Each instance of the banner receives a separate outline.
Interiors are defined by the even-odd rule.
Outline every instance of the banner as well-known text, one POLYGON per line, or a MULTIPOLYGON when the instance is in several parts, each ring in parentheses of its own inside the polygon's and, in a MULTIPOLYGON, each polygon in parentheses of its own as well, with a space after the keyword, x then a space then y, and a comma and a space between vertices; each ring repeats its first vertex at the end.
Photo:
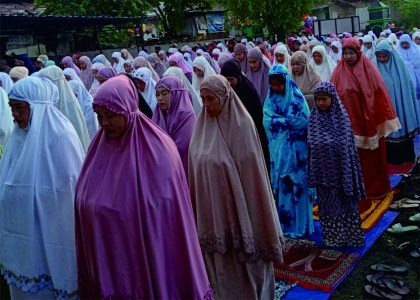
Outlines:
POLYGON ((224 14, 222 13, 218 13, 216 14, 208 14, 206 15, 208 31, 209 33, 222 32, 224 31, 224 14))

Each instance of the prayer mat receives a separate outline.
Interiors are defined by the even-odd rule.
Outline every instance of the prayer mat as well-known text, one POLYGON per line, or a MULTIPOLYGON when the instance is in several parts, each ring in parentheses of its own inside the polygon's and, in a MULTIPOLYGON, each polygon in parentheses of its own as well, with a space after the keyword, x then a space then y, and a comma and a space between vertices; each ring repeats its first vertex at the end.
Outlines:
MULTIPOLYGON (((374 228, 365 234, 365 247, 361 248, 333 248, 336 250, 350 253, 354 253, 359 255, 364 256, 374 243, 385 230, 393 223, 394 219, 398 216, 398 212, 393 211, 389 211, 385 213, 385 214, 374 228)), ((328 292, 324 292, 320 290, 312 290, 306 289, 300 286, 297 286, 289 291, 284 297, 283 300, 327 300, 331 296, 334 291, 340 284, 351 272, 355 268, 356 264, 354 264, 349 270, 334 286, 332 291, 328 292)), ((325 247, 322 242, 320 223, 316 221, 314 223, 314 232, 308 239, 315 242, 319 247, 325 247)))
POLYGON ((409 175, 415 165, 415 162, 406 162, 408 163, 398 164, 400 165, 389 164, 387 165, 388 175, 409 175))
MULTIPOLYGON (((364 200, 360 201, 360 214, 362 225, 362 230, 366 232, 370 230, 375 226, 385 213, 390 205, 392 201, 394 195, 394 191, 390 191, 384 199, 374 200, 364 200)), ((318 205, 315 205, 313 209, 314 220, 319 220, 319 216, 318 205)))
POLYGON ((274 273, 277 278, 285 279, 289 282, 296 281, 302 288, 313 290, 321 290, 324 292, 329 292, 333 290, 335 285, 349 272, 361 256, 355 253, 347 253, 317 246, 316 243, 306 240, 297 240, 287 239, 284 255, 284 264, 274 263, 274 273))

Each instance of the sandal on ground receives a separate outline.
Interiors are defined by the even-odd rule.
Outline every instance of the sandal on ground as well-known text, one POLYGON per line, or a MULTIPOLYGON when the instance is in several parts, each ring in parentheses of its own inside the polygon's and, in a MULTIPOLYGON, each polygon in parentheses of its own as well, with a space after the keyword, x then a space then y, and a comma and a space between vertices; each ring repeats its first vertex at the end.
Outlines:
POLYGON ((400 223, 396 223, 398 224, 395 224, 390 228, 387 229, 388 232, 395 234, 402 234, 404 233, 417 231, 419 229, 418 226, 405 226, 403 227, 400 223))
POLYGON ((408 294, 410 293, 410 289, 406 286, 404 282, 395 278, 382 274, 377 274, 373 275, 368 275, 366 278, 368 282, 382 289, 382 290, 387 289, 392 292, 403 296, 408 294))
POLYGON ((420 200, 416 200, 407 198, 402 198, 404 199, 399 200, 409 204, 420 204, 420 200))
POLYGON ((401 253, 409 257, 414 258, 419 258, 420 256, 420 247, 411 242, 405 242, 401 244, 396 248, 401 252, 401 253))
POLYGON ((420 213, 418 213, 414 215, 409 217, 409 220, 413 222, 420 222, 420 213))
POLYGON ((369 294, 375 297, 379 298, 395 300, 399 300, 402 299, 402 296, 394 293, 382 290, 371 285, 365 285, 365 291, 369 294))
POLYGON ((381 263, 376 264, 370 266, 373 271, 379 272, 390 273, 395 273, 402 274, 407 272, 408 270, 407 268, 403 266, 399 266, 381 263))
MULTIPOLYGON (((419 207, 419 204, 417 203, 412 203, 406 202, 410 199, 405 198, 394 202, 393 204, 389 206, 392 209, 396 209, 413 208, 419 207)), ((411 200, 414 201, 416 200, 411 200)))
POLYGON ((409 255, 413 258, 419 258, 420 256, 420 247, 418 247, 409 252, 409 255))

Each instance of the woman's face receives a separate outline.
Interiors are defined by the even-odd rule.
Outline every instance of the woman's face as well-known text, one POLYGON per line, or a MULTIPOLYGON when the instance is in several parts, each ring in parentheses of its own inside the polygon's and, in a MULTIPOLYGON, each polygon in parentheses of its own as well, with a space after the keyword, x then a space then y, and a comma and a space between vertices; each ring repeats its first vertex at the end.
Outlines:
POLYGON ((143 92, 144 92, 146 87, 146 83, 143 81, 137 78, 134 78, 134 81, 136 86, 138 90, 138 91, 143 92))
POLYGON ((169 90, 163 87, 159 87, 156 89, 156 93, 157 103, 159 107, 162 111, 166 111, 169 109, 170 105, 170 95, 171 95, 169 90))
POLYGON ((404 41, 400 43, 402 48, 405 49, 409 49, 410 48, 410 44, 408 42, 404 41))
POLYGON ((417 45, 420 45, 420 37, 418 36, 417 36, 414 41, 417 45))
POLYGON ((124 115, 117 114, 109 110, 105 106, 94 105, 94 110, 97 115, 98 121, 101 127, 104 131, 106 136, 112 139, 116 139, 121 137, 124 133, 126 128, 126 119, 124 115))
MULTIPOLYGON (((43 64, 41 62, 37 61, 35 61, 35 66, 38 71, 42 69, 43 68, 43 64)), ((64 64, 63 65, 64 67, 64 64)))
POLYGON ((303 73, 305 66, 306 65, 301 62, 296 62, 291 64, 292 68, 292 71, 295 76, 299 76, 303 73))
POLYGON ((274 93, 280 94, 284 94, 285 92, 285 86, 283 82, 276 78, 273 78, 269 80, 270 88, 274 93))
POLYGON ((169 61, 169 65, 172 67, 178 67, 178 64, 177 63, 173 61, 169 61))
POLYGON ((203 78, 204 76, 204 71, 203 71, 200 69, 194 66, 193 69, 194 73, 200 78, 203 78))
POLYGON ((323 60, 323 58, 321 54, 322 53, 316 52, 315 52, 312 54, 314 62, 318 65, 322 64, 323 60))
POLYGON ((68 81, 72 80, 72 79, 69 75, 65 75, 65 79, 68 81))
POLYGON ((81 70, 85 70, 87 68, 87 64, 85 62, 81 61, 79 61, 79 65, 81 70))
POLYGON ((334 53, 338 53, 339 51, 337 47, 336 46, 332 46, 331 48, 334 53))
POLYGON ((384 63, 388 62, 389 58, 389 56, 387 54, 383 53, 377 53, 376 56, 378 61, 382 63, 384 63))
POLYGON ((119 60, 117 57, 112 57, 112 61, 117 64, 118 64, 119 60))
POLYGON ((204 89, 200 89, 200 95, 202 99, 205 110, 209 115, 211 117, 215 117, 219 114, 221 110, 220 101, 218 97, 211 91, 208 89, 202 88, 204 89))
POLYGON ((228 76, 230 77, 226 77, 226 78, 228 81, 230 85, 234 90, 238 84, 238 79, 235 77, 228 76))
POLYGON ((285 58, 284 54, 280 53, 276 53, 275 56, 276 60, 279 64, 283 64, 285 60, 285 58))
POLYGON ((161 60, 163 61, 165 57, 164 53, 159 53, 158 56, 160 59, 161 60))
POLYGON ((104 84, 102 83, 106 82, 107 79, 104 77, 98 74, 94 77, 97 79, 100 84, 104 84))
POLYGON ((130 65, 128 64, 124 64, 124 69, 127 74, 130 74, 132 71, 132 69, 130 65))
POLYGON ((371 49, 372 45, 372 42, 367 42, 365 44, 364 42, 364 46, 368 49, 371 49))
POLYGON ((63 62, 62 64, 64 69, 67 68, 68 68, 71 66, 67 63, 63 62))
POLYGON ((347 64, 351 66, 352 65, 356 64, 358 59, 356 51, 352 49, 348 48, 343 52, 343 57, 347 64))
POLYGON ((93 76, 96 77, 97 73, 98 75, 98 70, 92 69, 91 71, 93 76))
POLYGON ((250 66, 250 68, 253 72, 257 72, 259 70, 260 66, 260 62, 256 59, 252 58, 248 58, 248 62, 250 66))
POLYGON ((240 52, 237 52, 234 54, 236 59, 241 62, 242 61, 245 59, 245 54, 240 52))
POLYGON ((27 128, 29 123, 30 115, 30 108, 28 103, 24 101, 22 101, 10 99, 9 103, 15 123, 17 124, 19 128, 27 128))
POLYGON ((332 99, 330 95, 328 94, 317 94, 315 97, 315 101, 317 106, 321 111, 325 111, 329 109, 331 105, 332 101, 332 99))

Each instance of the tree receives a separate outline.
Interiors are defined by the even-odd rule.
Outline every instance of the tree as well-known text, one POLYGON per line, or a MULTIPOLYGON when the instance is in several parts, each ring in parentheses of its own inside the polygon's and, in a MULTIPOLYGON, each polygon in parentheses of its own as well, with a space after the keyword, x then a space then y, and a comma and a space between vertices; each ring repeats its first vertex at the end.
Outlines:
POLYGON ((420 27, 420 13, 419 0, 389 0, 385 1, 385 3, 390 6, 394 7, 400 10, 403 23, 406 25, 406 29, 409 30, 414 27, 420 27))
POLYGON ((44 14, 64 15, 81 16, 96 16, 100 15, 117 16, 140 16, 149 8, 139 1, 125 0, 81 0, 77 1, 59 0, 35 0, 35 5, 39 7, 46 7, 44 14))
POLYGON ((212 0, 168 0, 164 1, 154 0, 142 0, 138 1, 128 0, 83 0, 79 1, 59 0, 35 0, 35 5, 46 8, 45 14, 93 16, 98 15, 121 16, 141 16, 148 12, 155 12, 164 29, 168 35, 172 36, 176 35, 183 26, 186 19, 185 12, 191 9, 197 9, 201 10, 211 8, 212 0))
POLYGON ((256 2, 252 0, 223 0, 223 4, 225 8, 232 12, 233 15, 240 20, 250 18, 255 22, 263 25, 267 27, 271 35, 277 34, 279 38, 285 37, 287 33, 295 31, 299 28, 302 18, 305 13, 309 14, 312 8, 313 2, 309 0, 308 1, 288 0, 263 0, 256 2))
POLYGON ((203 10, 210 9, 212 5, 213 1, 211 0, 169 0, 165 1, 153 0, 144 0, 145 4, 152 8, 151 10, 156 13, 159 18, 159 20, 167 34, 170 36, 175 36, 182 29, 186 19, 185 14, 188 10, 203 10))

